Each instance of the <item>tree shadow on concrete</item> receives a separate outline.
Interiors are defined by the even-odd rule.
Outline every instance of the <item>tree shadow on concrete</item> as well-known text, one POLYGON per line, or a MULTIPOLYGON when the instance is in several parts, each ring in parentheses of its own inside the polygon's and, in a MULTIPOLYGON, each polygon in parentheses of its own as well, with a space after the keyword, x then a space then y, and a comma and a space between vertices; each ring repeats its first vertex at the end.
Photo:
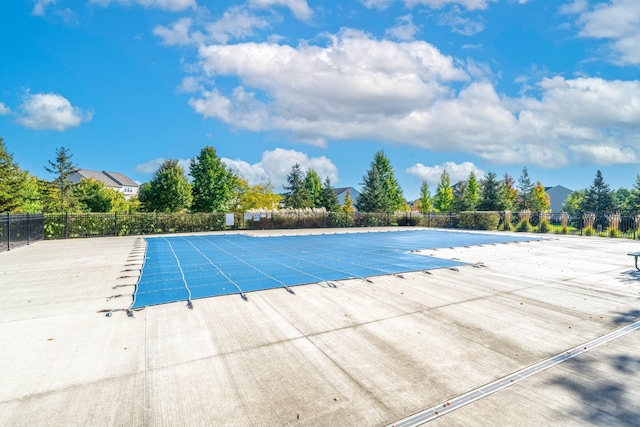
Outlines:
MULTIPOLYGON (((569 360, 564 363, 559 375, 550 381, 549 385, 560 386, 579 400, 580 406, 572 409, 569 414, 574 418, 583 420, 587 424, 595 425, 640 427, 640 405, 638 399, 640 392, 640 349, 635 345, 627 348, 622 346, 614 346, 600 347, 593 351, 569 360)), ((616 317, 613 322, 617 325, 629 324, 640 320, 640 310, 631 310, 616 317)), ((628 334, 640 334, 640 330, 636 329, 628 334)))
POLYGON ((632 270, 630 270, 619 273, 622 277, 622 282, 624 283, 637 284, 640 282, 640 270, 636 270, 635 268, 632 270))

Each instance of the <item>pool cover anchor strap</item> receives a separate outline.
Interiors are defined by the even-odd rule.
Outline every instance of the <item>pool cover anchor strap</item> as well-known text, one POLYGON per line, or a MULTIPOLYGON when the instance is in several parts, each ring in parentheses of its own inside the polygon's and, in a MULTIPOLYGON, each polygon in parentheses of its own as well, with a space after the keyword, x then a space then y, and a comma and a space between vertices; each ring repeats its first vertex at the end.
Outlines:
POLYGON ((188 293, 187 306, 189 309, 193 309, 193 306, 191 301, 192 295, 188 285, 179 259, 175 252, 173 246, 169 240, 165 238, 163 238, 168 244, 175 259, 177 264, 177 266, 181 274, 181 278, 188 293))
MULTIPOLYGON (((248 301, 248 298, 244 292, 236 282, 235 282, 226 274, 208 257, 197 247, 190 240, 182 238, 185 240, 198 252, 214 267, 233 285, 237 288, 241 296, 244 301, 248 301)), ((191 299, 191 295, 189 292, 189 302, 191 299)), ((184 273, 183 275, 183 281, 184 279, 184 273)), ((174 254, 175 257, 175 251, 174 254)), ((186 281, 185 284, 186 286, 186 281)))

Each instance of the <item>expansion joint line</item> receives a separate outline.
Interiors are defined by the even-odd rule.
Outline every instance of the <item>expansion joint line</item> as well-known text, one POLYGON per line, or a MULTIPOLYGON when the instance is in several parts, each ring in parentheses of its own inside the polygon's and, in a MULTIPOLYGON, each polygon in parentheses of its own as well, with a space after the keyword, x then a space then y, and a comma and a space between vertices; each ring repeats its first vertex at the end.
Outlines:
POLYGON ((421 425, 469 404, 488 396, 527 378, 598 347, 640 328, 640 320, 581 345, 532 365, 464 394, 412 415, 389 425, 386 427, 413 427, 421 425))

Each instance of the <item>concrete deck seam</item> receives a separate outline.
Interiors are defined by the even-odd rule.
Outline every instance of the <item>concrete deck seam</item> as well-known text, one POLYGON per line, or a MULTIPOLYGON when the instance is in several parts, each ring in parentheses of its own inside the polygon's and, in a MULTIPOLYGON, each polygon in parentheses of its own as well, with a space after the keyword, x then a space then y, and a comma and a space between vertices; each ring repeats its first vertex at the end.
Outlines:
POLYGON ((640 320, 583 344, 517 371, 511 374, 466 393, 388 425, 387 427, 415 427, 426 423, 453 411, 504 389, 534 375, 587 352, 640 328, 640 320))

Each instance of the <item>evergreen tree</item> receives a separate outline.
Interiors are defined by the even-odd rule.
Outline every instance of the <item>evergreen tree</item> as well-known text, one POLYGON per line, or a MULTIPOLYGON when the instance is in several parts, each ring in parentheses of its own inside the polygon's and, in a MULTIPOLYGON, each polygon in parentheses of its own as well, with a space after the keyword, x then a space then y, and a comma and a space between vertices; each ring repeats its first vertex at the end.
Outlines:
POLYGON ((311 169, 308 169, 304 180, 304 186, 311 199, 311 207, 315 208, 322 206, 322 183, 321 179, 315 170, 311 169))
POLYGON ((531 209, 536 212, 546 212, 550 204, 550 198, 545 189, 543 185, 538 180, 532 189, 531 202, 531 209))
POLYGON ((404 198, 402 189, 394 175, 394 169, 391 165, 383 150, 381 150, 375 153, 372 165, 375 165, 383 185, 388 205, 385 211, 389 212, 402 211, 406 203, 404 198))
POLYGON ((66 212, 76 207, 77 203, 72 194, 72 189, 75 184, 68 179, 79 170, 75 164, 71 160, 72 156, 64 146, 56 150, 56 157, 55 161, 48 161, 50 167, 45 166, 45 170, 55 176, 53 182, 59 193, 59 209, 66 212))
POLYGON ((438 185, 437 192, 434 198, 434 207, 436 211, 444 213, 452 210, 454 198, 453 195, 453 191, 450 184, 450 178, 446 170, 444 170, 441 175, 440 181, 438 185))
POLYGON ((153 175, 150 181, 142 185, 139 191, 139 199, 145 210, 151 212, 160 212, 171 213, 180 211, 189 208, 192 201, 191 188, 183 168, 179 165, 177 160, 165 160, 153 175))
POLYGON ((636 181, 629 197, 628 206, 629 210, 635 212, 640 212, 640 173, 636 177, 636 181))
POLYGON ((498 211, 503 210, 503 205, 501 202, 501 185, 497 178, 496 174, 493 172, 488 172, 481 182, 481 201, 478 208, 483 211, 498 211))
POLYGON ((192 190, 193 202, 191 207, 194 212, 225 212, 229 210, 232 199, 233 199, 237 176, 231 169, 226 166, 218 156, 215 149, 211 146, 207 146, 202 149, 197 157, 191 160, 190 167, 190 174, 193 180, 192 185, 192 190))
POLYGON ((626 188, 619 188, 613 191, 612 196, 613 194, 614 206, 614 211, 619 212, 631 212, 635 210, 631 207, 632 197, 632 192, 626 188))
POLYGON ((459 211, 473 211, 477 208, 479 201, 479 188, 477 180, 474 172, 472 171, 470 174, 468 179, 462 188, 462 191, 459 198, 457 202, 457 207, 459 211))
POLYGON ((340 207, 339 210, 344 213, 350 214, 354 213, 355 210, 353 206, 353 202, 351 197, 350 195, 350 191, 348 188, 345 195, 344 202, 340 207))
POLYGON ((613 210, 613 195, 609 185, 604 182, 603 176, 600 170, 598 170, 592 185, 588 190, 581 207, 583 211, 587 211, 597 213, 604 213, 613 210))
POLYGON ((292 168, 287 178, 288 185, 284 186, 284 189, 287 190, 284 197, 285 206, 294 209, 301 209, 310 208, 313 206, 311 196, 304 185, 305 177, 301 169, 299 164, 296 163, 292 168))
POLYGON ((336 212, 339 208, 339 201, 334 189, 332 185, 329 177, 326 177, 325 181, 321 190, 320 206, 325 208, 329 212, 336 212))
POLYGON ((508 211, 512 211, 518 208, 518 191, 515 187, 515 183, 513 178, 509 174, 505 173, 503 177, 502 184, 500 188, 500 203, 501 209, 508 211))
POLYGON ((385 188, 384 184, 376 166, 373 162, 367 174, 364 178, 361 184, 363 188, 356 201, 356 207, 360 212, 377 213, 389 212, 390 210, 389 200, 385 188))
POLYGON ((433 202, 429 187, 427 181, 423 180, 420 190, 419 205, 419 212, 427 214, 431 212, 433 208, 433 202))
POLYGON ((533 187, 529 176, 527 167, 523 167, 522 172, 518 180, 518 184, 519 206, 520 209, 532 209, 531 200, 531 195, 533 187))

